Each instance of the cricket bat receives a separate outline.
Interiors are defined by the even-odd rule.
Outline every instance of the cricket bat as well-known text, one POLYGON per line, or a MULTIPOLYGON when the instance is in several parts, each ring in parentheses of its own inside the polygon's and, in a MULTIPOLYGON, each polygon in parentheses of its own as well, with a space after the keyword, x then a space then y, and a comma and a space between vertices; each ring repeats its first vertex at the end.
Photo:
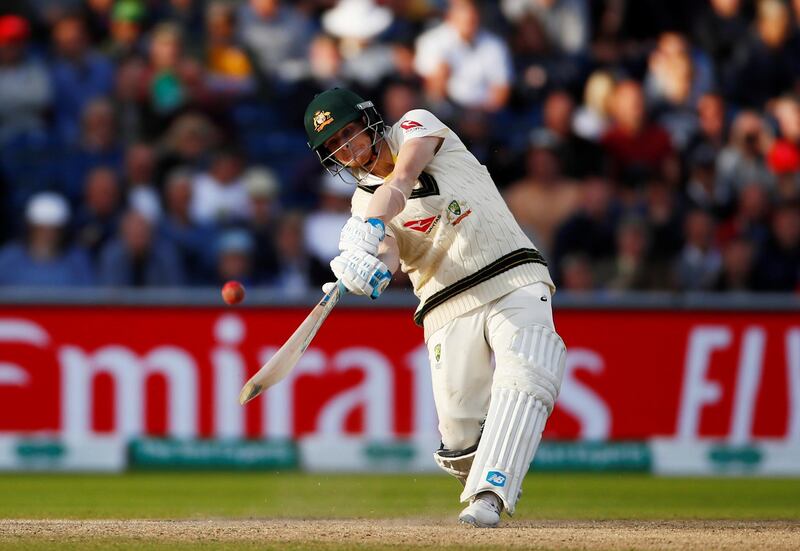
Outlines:
POLYGON ((321 300, 285 343, 259 371, 249 379, 242 389, 239 398, 240 404, 243 405, 258 396, 262 391, 279 382, 292 370, 320 328, 326 318, 347 290, 342 281, 338 280, 335 285, 321 300))

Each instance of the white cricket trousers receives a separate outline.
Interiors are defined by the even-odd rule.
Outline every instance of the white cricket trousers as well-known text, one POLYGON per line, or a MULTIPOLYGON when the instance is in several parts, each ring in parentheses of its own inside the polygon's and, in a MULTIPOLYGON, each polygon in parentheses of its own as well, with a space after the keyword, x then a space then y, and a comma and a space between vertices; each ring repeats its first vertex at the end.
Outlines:
POLYGON ((493 371, 493 352, 510 349, 514 335, 521 328, 533 325, 541 325, 555 331, 551 305, 551 291, 548 285, 540 282, 520 288, 494 301, 460 316, 430 335, 427 344, 431 368, 433 391, 439 422, 439 429, 444 447, 450 450, 463 450, 475 445, 478 441, 481 433, 481 426, 488 412, 491 395, 493 371))

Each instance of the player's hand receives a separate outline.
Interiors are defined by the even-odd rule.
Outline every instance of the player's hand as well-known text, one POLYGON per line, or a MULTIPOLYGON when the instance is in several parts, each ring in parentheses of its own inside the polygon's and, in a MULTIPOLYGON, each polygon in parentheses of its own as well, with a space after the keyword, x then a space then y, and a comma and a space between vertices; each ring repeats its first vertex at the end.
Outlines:
POLYGON ((339 247, 340 251, 351 251, 360 250, 373 256, 377 256, 379 243, 385 238, 385 225, 380 219, 372 218, 365 220, 358 216, 353 216, 347 222, 343 228, 340 235, 339 247))
MULTIPOLYGON (((358 295, 366 295, 374 299, 378 298, 383 291, 388 286, 392 276, 386 265, 378 258, 365 252, 356 250, 357 251, 344 251, 332 260, 330 264, 333 271, 337 278, 341 280, 349 292, 358 295)), ((327 283, 322 289, 330 288, 327 283)))

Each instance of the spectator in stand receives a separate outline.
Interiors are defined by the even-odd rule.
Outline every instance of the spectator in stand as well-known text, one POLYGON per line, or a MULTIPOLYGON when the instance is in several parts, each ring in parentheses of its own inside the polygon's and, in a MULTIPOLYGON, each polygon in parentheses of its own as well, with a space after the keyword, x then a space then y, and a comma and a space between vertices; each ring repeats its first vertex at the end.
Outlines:
POLYGON ((383 97, 381 103, 381 110, 384 120, 388 124, 393 124, 399 121, 408 112, 417 108, 422 104, 422 98, 418 87, 407 81, 394 81, 387 84, 384 90, 383 97))
POLYGON ((530 105, 540 103, 548 90, 568 86, 574 74, 574 63, 555 52, 547 37, 540 20, 532 15, 527 15, 514 22, 514 30, 511 39, 512 71, 514 76, 511 97, 509 103, 511 107, 518 111, 530 110, 530 105))
POLYGON ((206 116, 195 113, 188 113, 177 118, 170 126, 165 135, 161 155, 158 161, 157 176, 157 182, 160 186, 164 176, 172 169, 179 166, 185 167, 194 172, 201 170, 208 162, 212 151, 218 142, 218 133, 216 128, 206 116))
POLYGON ((611 97, 615 87, 614 77, 606 71, 598 70, 591 74, 586 83, 584 91, 584 102, 577 110, 573 120, 574 130, 577 135, 594 142, 599 142, 611 123, 610 114, 611 97))
MULTIPOLYGON (((644 82, 648 105, 653 106, 653 118, 669 132, 673 146, 683 152, 698 128, 696 111, 694 107, 699 97, 710 90, 712 83, 711 70, 701 71, 702 66, 696 67, 690 50, 690 46, 682 35, 668 31, 660 36, 656 48, 650 53, 648 71, 644 82)), ((700 56, 694 56, 700 58, 700 63, 708 64, 708 60, 700 56)))
POLYGON ((737 205, 736 212, 718 225, 717 242, 720 246, 725 246, 727 242, 737 237, 745 238, 757 246, 763 246, 769 238, 770 197, 768 191, 757 183, 748 185, 741 189, 737 197, 737 205))
POLYGON ((722 259, 722 268, 713 287, 713 291, 724 292, 745 292, 754 290, 754 272, 753 268, 754 244, 744 237, 737 237, 728 242, 723 248, 722 259))
POLYGON ((757 16, 752 34, 744 40, 740 39, 727 73, 723 78, 726 88, 726 96, 747 107, 760 108, 771 98, 779 95, 792 87, 795 81, 796 58, 797 52, 787 43, 790 36, 791 22, 788 7, 780 0, 761 0, 757 5, 757 16))
POLYGON ((193 220, 200 223, 212 223, 220 225, 246 220, 249 214, 249 200, 245 183, 242 177, 244 160, 238 151, 230 148, 225 148, 219 150, 212 155, 208 171, 198 174, 193 180, 193 201, 190 209, 193 220))
POLYGON ((540 21, 547 34, 548 41, 556 46, 560 52, 573 56, 583 55, 587 49, 590 36, 590 10, 587 0, 501 0, 501 9, 506 17, 515 22, 527 15, 533 15, 540 21))
POLYGON ((57 21, 52 30, 52 37, 54 52, 54 60, 51 67, 51 75, 54 89, 58 92, 54 95, 55 125, 62 140, 68 144, 75 144, 80 138, 80 117, 88 103, 96 98, 111 95, 114 83, 114 67, 107 58, 92 48, 85 23, 79 15, 70 14, 57 21))
POLYGON ((63 197, 51 192, 43 192, 32 197, 28 203, 25 212, 27 227, 24 241, 11 242, 0 249, 0 285, 33 286, 48 287, 87 286, 93 284, 94 278, 89 259, 84 250, 70 244, 65 233, 70 215, 69 205, 63 197))
POLYGON ((615 251, 616 225, 618 214, 614 202, 613 189, 608 181, 599 177, 590 177, 582 184, 580 208, 566 220, 556 231, 553 250, 554 266, 560 266, 564 257, 578 253, 586 255, 595 263, 612 260, 615 251))
POLYGON ((529 148, 526 154, 526 173, 522 179, 512 184, 505 193, 505 199, 511 211, 525 232, 529 235, 546 258, 550 256, 556 231, 567 218, 577 211, 581 203, 581 189, 578 182, 563 177, 556 152, 556 144, 549 135, 533 131, 529 148))
POLYGON ((141 213, 151 222, 157 220, 161 215, 161 201, 155 183, 155 152, 152 146, 144 143, 134 143, 127 148, 125 158, 124 181, 128 205, 133 209, 141 213))
POLYGON ((152 128, 156 125, 145 115, 147 67, 145 60, 133 57, 120 62, 115 78, 115 90, 113 98, 115 110, 118 116, 120 140, 127 143, 147 138, 156 139, 152 128))
POLYGON ((324 172, 320 179, 319 206, 305 217, 303 233, 305 238, 304 247, 315 261, 324 265, 339 254, 339 234, 350 216, 350 205, 354 187, 337 177, 324 172))
POLYGON ((684 159, 689 159, 697 148, 708 148, 715 156, 725 147, 727 136, 727 130, 724 98, 718 93, 711 92, 701 96, 697 103, 697 112, 698 124, 694 135, 690 140, 685 152, 684 159))
POLYGON ((403 81, 413 85, 420 90, 422 81, 415 69, 414 63, 415 53, 415 45, 413 40, 407 39, 403 40, 398 40, 392 43, 392 51, 394 72, 389 78, 395 81, 403 81))
POLYGON ((130 209, 121 217, 118 235, 112 240, 108 242, 101 252, 99 264, 99 281, 102 285, 122 287, 133 287, 156 286, 166 287, 183 285, 185 281, 184 273, 177 252, 171 243, 157 238, 149 221, 141 214, 130 209))
POLYGON ((143 22, 145 15, 145 8, 139 0, 120 0, 114 4, 111 16, 111 39, 106 49, 107 55, 117 63, 133 56, 139 57, 144 55, 145 51, 142 42, 143 22))
POLYGON ((649 256, 649 265, 654 272, 664 274, 667 278, 657 278, 657 284, 661 287, 669 287, 673 281, 669 280, 669 274, 672 262, 679 253, 683 246, 683 209, 676 192, 667 184, 658 180, 652 180, 646 184, 642 213, 648 227, 650 249, 649 256))
POLYGON ((232 95, 244 94, 253 90, 254 84, 251 64, 246 51, 236 42, 236 16, 234 6, 229 2, 215 0, 209 4, 206 10, 206 68, 209 87, 213 90, 232 95))
POLYGON ((730 188, 718 185, 715 169, 716 157, 715 152, 710 145, 703 143, 692 150, 688 157, 687 165, 688 171, 688 178, 685 190, 688 201, 692 206, 712 212, 715 216, 724 217, 728 215, 733 207, 735 196, 730 188))
POLYGON ((176 116, 190 108, 211 112, 217 105, 206 86, 206 82, 201 64, 187 55, 185 49, 185 39, 180 27, 172 23, 161 23, 152 31, 150 45, 148 74, 146 80, 148 116, 153 119, 151 123, 155 132, 161 132, 176 116))
POLYGON ((291 110, 293 120, 301 120, 307 106, 316 95, 330 88, 352 86, 342 74, 343 60, 336 39, 326 34, 318 34, 313 39, 309 47, 308 62, 305 75, 295 83, 294 92, 287 100, 286 108, 291 110))
POLYGON ((677 260, 675 267, 676 284, 679 289, 685 291, 700 291, 712 289, 720 273, 722 260, 720 252, 713 240, 716 232, 714 220, 707 212, 698 209, 688 212, 684 227, 685 245, 677 260))
POLYGON ((393 19, 393 14, 388 8, 376 5, 372 0, 341 0, 335 7, 322 15, 322 26, 326 32, 339 39, 339 50, 343 59, 342 76, 354 84, 368 96, 372 96, 377 90, 379 83, 386 77, 394 74, 393 54, 391 46, 378 41, 378 36, 388 29, 393 19))
POLYGON ((199 56, 202 50, 204 35, 204 13, 203 8, 206 1, 188 0, 161 0, 153 4, 159 21, 168 21, 179 29, 186 42, 187 49, 193 56, 199 56))
POLYGON ((559 288, 574 294, 582 294, 591 292, 595 290, 595 276, 592 267, 592 261, 587 255, 580 253, 566 255, 560 262, 559 267, 559 271, 562 275, 559 288))
MULTIPOLYGON (((92 43, 101 43, 108 39, 110 31, 114 4, 114 0, 85 0, 85 2, 78 2, 78 4, 85 4, 80 12, 75 11, 71 11, 56 10, 58 17, 49 19, 54 22, 59 18, 68 13, 80 13, 82 17, 86 22, 90 37, 92 43)), ((80 6, 69 6, 73 10, 77 9, 80 6)), ((75 3, 71 0, 67 0, 67 3, 75 3)))
POLYGON ((800 288, 800 206, 796 203, 787 203, 777 206, 772 217, 770 238, 761 249, 755 264, 755 286, 757 290, 775 292, 797 292, 800 288))
POLYGON ((77 211, 74 224, 76 239, 79 244, 90 253, 93 262, 98 258, 101 249, 116 232, 122 208, 122 200, 121 187, 116 173, 112 169, 105 167, 100 167, 92 170, 87 176, 84 188, 83 201, 77 211))
POLYGON ((217 229, 211 224, 203 224, 193 221, 190 215, 190 207, 192 200, 192 172, 179 167, 172 170, 167 177, 164 192, 164 214, 158 224, 157 239, 171 244, 177 250, 177 258, 186 277, 186 282, 191 285, 211 284, 215 282, 214 276, 216 257, 216 251, 212 245, 217 239, 217 229))
POLYGON ((733 122, 729 145, 722 150, 717 158, 716 166, 717 186, 722 194, 728 194, 734 197, 746 184, 757 183, 770 189, 774 188, 775 182, 774 177, 767 166, 764 155, 771 145, 772 137, 760 115, 752 111, 742 111, 733 122))
POLYGON ((647 175, 662 175, 667 177, 671 171, 666 165, 674 163, 675 158, 669 135, 662 127, 647 120, 644 99, 641 86, 637 81, 625 80, 616 85, 612 99, 612 115, 614 123, 602 139, 602 144, 612 163, 612 172, 617 179, 630 184, 647 175))
POLYGON ((312 39, 314 33, 312 24, 302 13, 291 5, 285 5, 279 0, 249 0, 241 6, 238 19, 239 23, 240 41, 255 59, 254 69, 260 73, 262 83, 280 91, 283 86, 301 77, 308 46, 312 39))
POLYGON ((725 72, 736 48, 748 31, 748 23, 741 13, 741 0, 711 0, 708 4, 694 21, 693 28, 693 39, 711 58, 717 70, 717 78, 725 72))
POLYGON ((187 67, 184 52, 183 36, 178 26, 170 23, 161 23, 153 30, 150 43, 149 72, 147 88, 148 92, 149 107, 154 116, 160 119, 163 125, 169 118, 190 102, 190 91, 187 85, 185 75, 187 67))
POLYGON ((52 85, 46 68, 29 54, 27 43, 30 31, 27 21, 15 15, 0 16, 0 142, 4 142, 16 135, 33 131, 42 131, 45 125, 44 116, 52 100, 52 85))
POLYGON ((81 129, 79 141, 75 147, 69 149, 65 159, 61 166, 61 177, 63 192, 76 204, 84 191, 82 187, 88 173, 98 167, 109 167, 118 172, 122 171, 124 152, 119 142, 114 110, 111 102, 104 98, 97 98, 87 104, 81 117, 81 129))
POLYGON ((327 264, 320 262, 309 256, 303 245, 304 241, 303 230, 303 216, 295 211, 283 215, 278 224, 275 241, 278 260, 278 272, 270 285, 286 296, 303 296, 313 287, 321 286, 324 282, 335 280, 327 264))
POLYGON ((605 277, 605 282, 603 286, 616 291, 643 291, 655 289, 666 285, 660 279, 662 272, 649 263, 649 248, 650 244, 647 225, 643 219, 634 216, 623 219, 617 230, 616 241, 616 255, 613 261, 604 269, 609 272, 605 277))
POLYGON ((254 260, 255 244, 253 238, 247 231, 240 229, 230 229, 222 233, 216 243, 217 256, 216 285, 222 285, 228 281, 235 280, 246 286, 254 285, 258 282, 254 269, 254 260))
POLYGON ((543 123, 544 127, 554 139, 562 173, 569 178, 581 179, 589 175, 601 173, 603 166, 602 150, 598 145, 577 135, 573 130, 574 103, 570 95, 563 91, 553 91, 545 100, 543 112, 543 123))
POLYGON ((776 178, 776 190, 778 198, 783 201, 794 201, 800 199, 800 104, 797 99, 791 96, 785 96, 775 101, 772 111, 778 122, 780 133, 780 137, 773 142, 767 157, 768 165, 776 178))
POLYGON ((507 104, 510 94, 512 75, 510 54, 504 40, 482 28, 478 7, 473 0, 452 0, 444 23, 420 35, 418 39, 415 66, 425 80, 425 88, 429 100, 437 104, 448 98, 461 108, 485 110, 491 112, 500 110, 507 104))
POLYGON ((246 172, 243 177, 250 202, 250 213, 247 228, 255 240, 254 267, 254 272, 257 278, 262 281, 270 281, 274 279, 278 271, 278 263, 275 242, 277 224, 278 206, 276 200, 280 190, 280 184, 274 172, 266 168, 260 167, 253 167, 246 172))

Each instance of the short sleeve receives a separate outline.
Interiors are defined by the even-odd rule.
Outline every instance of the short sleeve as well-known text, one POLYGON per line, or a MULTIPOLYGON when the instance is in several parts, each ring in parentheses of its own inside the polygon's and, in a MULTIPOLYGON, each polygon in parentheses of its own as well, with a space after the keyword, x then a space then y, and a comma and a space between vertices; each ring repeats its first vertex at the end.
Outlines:
POLYGON ((445 138, 449 131, 449 128, 430 112, 422 109, 416 109, 406 113, 396 125, 396 135, 398 148, 404 143, 411 139, 432 136, 445 138))

